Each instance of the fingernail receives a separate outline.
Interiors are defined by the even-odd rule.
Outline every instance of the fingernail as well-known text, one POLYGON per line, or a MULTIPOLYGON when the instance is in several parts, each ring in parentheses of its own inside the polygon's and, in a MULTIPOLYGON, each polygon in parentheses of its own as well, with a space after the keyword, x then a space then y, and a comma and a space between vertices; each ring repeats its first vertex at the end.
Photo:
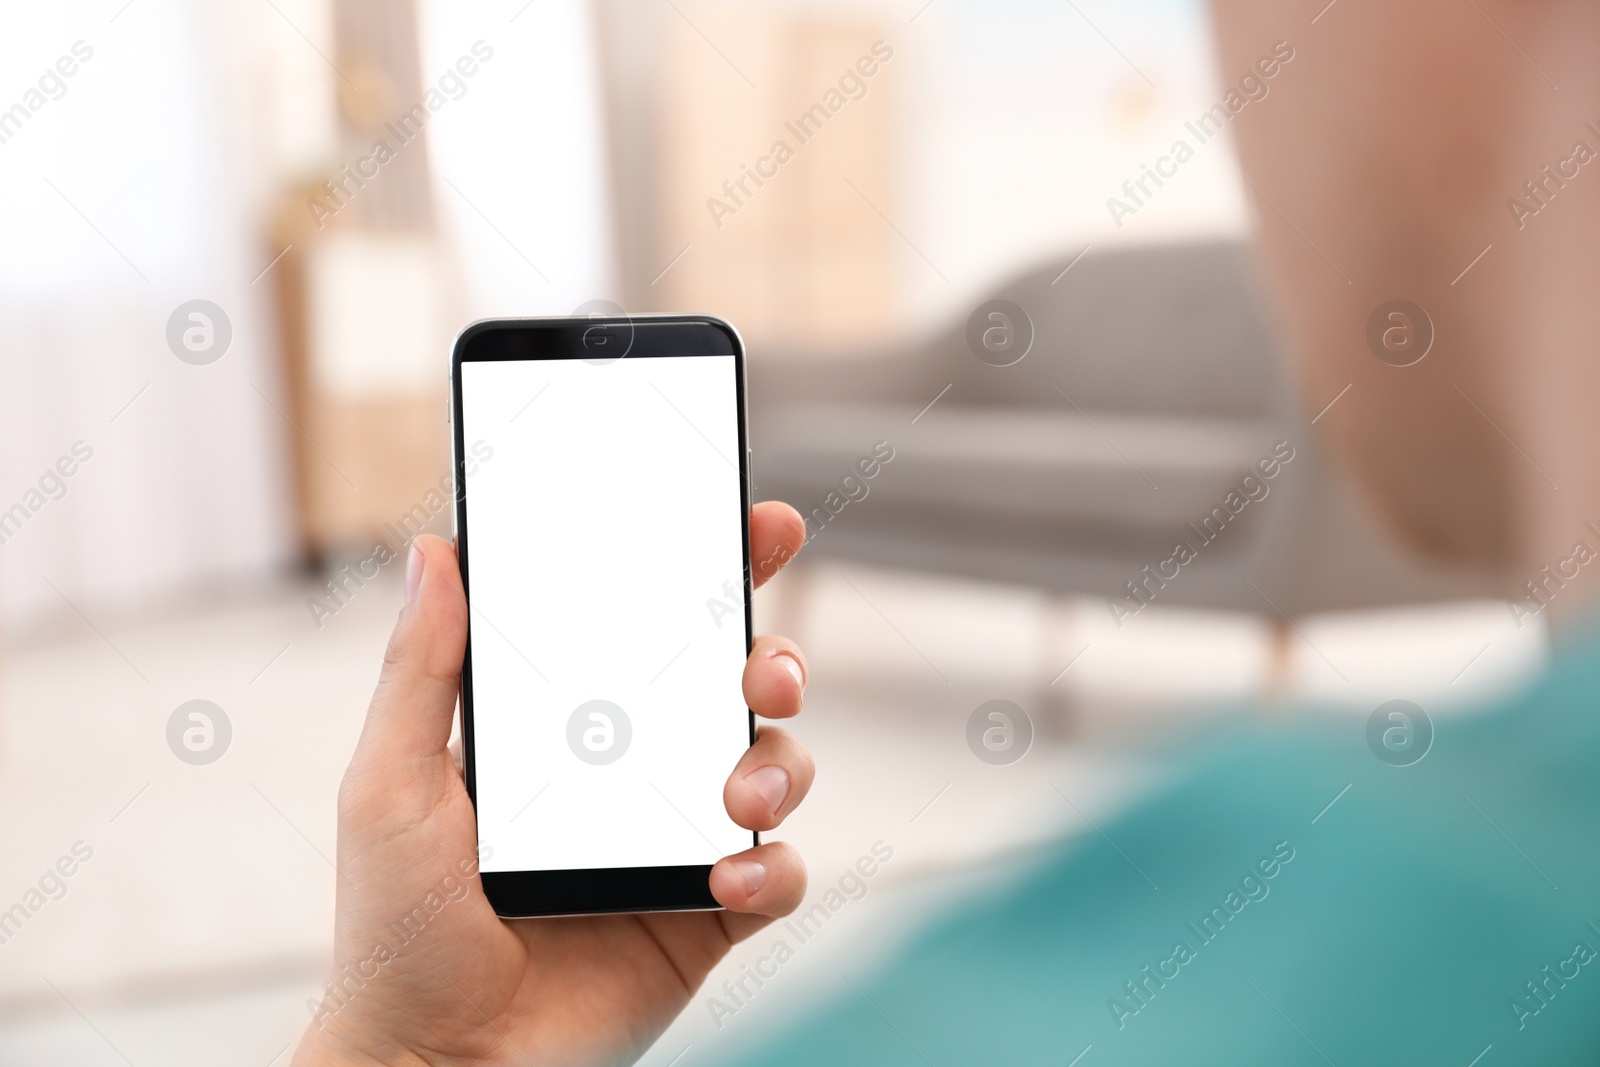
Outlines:
POLYGON ((409 605, 414 602, 424 572, 424 557, 416 541, 414 539, 409 550, 406 572, 406 604, 409 605))
POLYGON ((790 788, 790 777, 781 766, 767 765, 756 769, 745 776, 745 780, 762 796, 774 814, 778 811, 786 798, 790 788))
POLYGON ((767 880, 768 873, 765 865, 758 861, 751 859, 730 860, 731 866, 744 882, 748 894, 752 896, 760 890, 767 880))
POLYGON ((770 657, 792 676, 803 694, 805 686, 805 679, 803 670, 797 658, 788 652, 776 652, 770 657))

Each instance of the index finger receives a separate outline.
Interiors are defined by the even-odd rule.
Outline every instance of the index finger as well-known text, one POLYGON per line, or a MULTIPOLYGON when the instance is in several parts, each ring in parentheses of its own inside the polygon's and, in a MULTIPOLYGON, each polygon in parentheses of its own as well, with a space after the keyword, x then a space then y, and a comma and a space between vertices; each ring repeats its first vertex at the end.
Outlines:
POLYGON ((806 540, 805 524, 799 513, 788 504, 777 501, 765 501, 752 506, 750 518, 750 563, 753 588, 758 588, 771 578, 799 552, 806 540))

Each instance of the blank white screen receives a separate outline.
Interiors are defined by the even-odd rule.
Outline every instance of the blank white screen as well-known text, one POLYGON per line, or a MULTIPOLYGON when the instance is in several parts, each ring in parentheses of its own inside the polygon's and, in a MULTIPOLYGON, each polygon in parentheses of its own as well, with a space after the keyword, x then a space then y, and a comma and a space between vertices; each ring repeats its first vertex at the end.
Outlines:
MULTIPOLYGON (((466 476, 466 494, 477 815, 485 872, 706 864, 751 845, 751 835, 733 824, 722 806, 723 783, 749 742, 748 714, 741 692, 745 634, 736 362, 732 356, 631 357, 600 366, 580 359, 462 363, 463 440, 491 442, 494 454, 466 476), (620 706, 631 725, 631 742, 616 761, 598 766, 578 757, 568 743, 569 720, 579 706, 596 699, 620 706), (711 599, 735 610, 712 611, 711 599)), ((604 727, 589 719, 591 747, 609 755, 604 727)))

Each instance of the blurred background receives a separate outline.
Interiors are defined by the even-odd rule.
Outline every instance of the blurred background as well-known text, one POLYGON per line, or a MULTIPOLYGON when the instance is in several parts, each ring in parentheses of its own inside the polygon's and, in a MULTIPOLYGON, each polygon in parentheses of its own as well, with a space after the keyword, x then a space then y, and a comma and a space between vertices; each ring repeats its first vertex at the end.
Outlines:
POLYGON ((818 895, 881 839, 895 859, 748 1009, 718 1021, 700 998, 644 1061, 658 1066, 713 1058, 861 968, 939 899, 1003 871, 1039 839, 1083 832, 1161 770, 1161 753, 1232 710, 1270 717, 1306 701, 1364 717, 1394 698, 1453 715, 1521 683, 1546 657, 1545 628, 1488 596, 1486 576, 1425 566, 1397 548, 1318 447, 1316 426, 1340 396, 1307 396, 1292 377, 1249 240, 1259 202, 1245 196, 1227 130, 1195 131, 1242 73, 1215 69, 1204 7, 1195 0, 897 0, 713 3, 702 0, 99 0, 8 8, 0 41, 0 501, 0 908, 82 841, 93 857, 0 945, 0 1062, 38 1064, 285 1064, 330 959, 335 795, 402 592, 394 558, 420 529, 448 535, 447 353, 469 320, 604 308, 717 313, 738 326, 748 345, 755 497, 788 500, 808 517, 803 559, 757 596, 757 629, 792 634, 809 650, 813 681, 799 729, 823 771, 785 835, 806 853, 818 895), (1000 763, 969 747, 969 719, 995 699, 1017 709, 1032 741, 1000 763), (205 763, 168 731, 176 708, 200 700, 214 725, 205 763), (885 445, 892 456, 871 480, 841 480, 885 445))

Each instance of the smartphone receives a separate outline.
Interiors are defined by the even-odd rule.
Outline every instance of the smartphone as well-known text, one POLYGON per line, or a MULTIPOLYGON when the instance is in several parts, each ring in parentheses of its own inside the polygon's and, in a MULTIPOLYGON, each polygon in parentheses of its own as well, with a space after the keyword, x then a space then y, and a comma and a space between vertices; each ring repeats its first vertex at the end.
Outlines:
POLYGON ((600 317, 480 321, 455 340, 451 377, 458 559, 471 613, 461 692, 464 773, 476 809, 481 885, 497 913, 505 917, 716 909, 707 884, 714 861, 759 842, 730 819, 721 800, 726 777, 755 737, 753 716, 743 700, 741 678, 750 647, 749 493, 743 348, 732 326, 709 316, 600 317))

